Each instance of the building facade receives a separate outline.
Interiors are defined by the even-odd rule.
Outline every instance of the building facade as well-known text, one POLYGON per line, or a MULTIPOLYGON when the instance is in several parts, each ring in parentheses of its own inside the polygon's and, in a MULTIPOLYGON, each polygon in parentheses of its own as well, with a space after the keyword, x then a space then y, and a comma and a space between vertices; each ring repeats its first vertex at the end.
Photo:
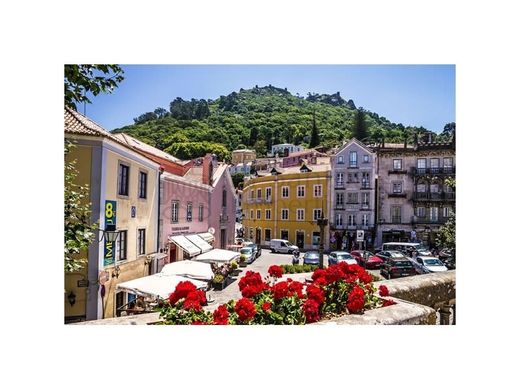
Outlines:
MULTIPOLYGON (((304 163, 298 167, 284 168, 273 168, 269 171, 258 172, 258 176, 244 183, 242 203, 244 236, 263 246, 269 246, 269 242, 273 239, 287 239, 303 250, 319 249, 320 231, 317 221, 322 215, 325 219, 328 214, 330 170, 330 162, 328 158, 317 159, 316 164, 304 163)), ((324 236, 324 248, 328 249, 329 229, 327 225, 324 236)))
POLYGON ((436 232, 447 220, 451 212, 455 210, 455 192, 447 179, 455 177, 455 140, 446 143, 430 142, 416 142, 412 145, 402 144, 381 145, 378 149, 378 188, 379 220, 376 242, 379 244, 392 241, 422 241, 430 246, 434 245, 436 232))
POLYGON ((88 261, 84 269, 76 273, 65 273, 65 286, 66 294, 74 294, 76 298, 73 305, 65 297, 65 322, 114 317, 118 306, 123 306, 131 298, 125 293, 115 294, 115 286, 119 283, 151 274, 151 264, 157 253, 158 197, 158 188, 160 165, 118 139, 95 123, 72 109, 65 108, 65 139, 75 145, 67 156, 68 160, 75 160, 78 172, 77 183, 89 186, 89 197, 91 205, 91 222, 97 224, 100 229, 104 230, 111 226, 119 232, 117 242, 107 242, 99 231, 86 254, 88 261))
POLYGON ((330 239, 332 248, 337 249, 351 250, 355 248, 372 248, 375 237, 375 198, 376 164, 377 156, 374 151, 356 139, 352 139, 341 147, 331 158, 331 202, 329 218, 331 227, 330 239), (363 240, 358 242, 356 234, 359 230, 363 232, 363 240))
POLYGON ((327 155, 317 151, 313 149, 307 149, 309 150, 304 150, 297 152, 292 153, 282 158, 281 164, 282 168, 292 167, 301 165, 302 160, 308 160, 315 159, 319 157, 324 157, 327 155))
POLYGON ((290 154, 291 153, 302 151, 304 149, 302 146, 291 144, 286 143, 284 144, 280 144, 272 145, 271 149, 270 156, 274 156, 277 154, 280 156, 286 156, 290 154))
POLYGON ((252 161, 256 159, 256 151, 247 149, 240 149, 232 151, 232 165, 236 165, 240 163, 244 164, 248 162, 252 161))

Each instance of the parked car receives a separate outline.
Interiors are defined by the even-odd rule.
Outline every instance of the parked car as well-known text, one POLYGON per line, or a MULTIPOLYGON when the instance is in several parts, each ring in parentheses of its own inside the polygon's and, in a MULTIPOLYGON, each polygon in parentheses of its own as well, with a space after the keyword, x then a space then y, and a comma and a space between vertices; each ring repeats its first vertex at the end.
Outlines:
POLYGON ((417 273, 422 273, 443 272, 449 270, 438 258, 434 257, 418 256, 413 260, 417 273))
POLYGON ((357 260, 358 264, 367 269, 374 269, 379 268, 383 265, 383 260, 379 257, 368 251, 360 250, 356 250, 349 253, 357 260))
POLYGON ((287 240, 281 239, 272 239, 270 242, 270 248, 273 253, 279 252, 282 253, 292 253, 296 251, 300 249, 295 245, 294 245, 287 240))
POLYGON ((262 248, 258 245, 254 243, 250 242, 244 247, 251 247, 255 253, 255 259, 261 256, 262 248))
POLYGON ((246 258, 246 262, 249 264, 253 262, 256 258, 256 255, 253 248, 249 246, 245 247, 240 250, 240 255, 242 256, 243 254, 246 258))
POLYGON ((402 252, 394 250, 385 250, 377 253, 376 256, 380 258, 383 262, 385 262, 391 259, 398 259, 409 260, 409 258, 405 256, 402 252))
POLYGON ((335 252, 331 252, 328 256, 328 265, 337 264, 340 262, 345 262, 350 265, 354 264, 358 264, 357 260, 353 257, 350 253, 342 251, 333 251, 335 252))
POLYGON ((385 277, 387 279, 397 278, 407 276, 415 275, 416 273, 415 268, 411 260, 402 257, 400 258, 392 258, 384 262, 380 271, 381 276, 385 277))
POLYGON ((410 254, 415 250, 419 255, 424 256, 430 256, 433 254, 421 243, 399 242, 390 242, 388 243, 384 243, 381 248, 381 251, 399 251, 405 254, 410 254))
POLYGON ((308 251, 310 252, 306 252, 303 257, 303 264, 318 265, 319 265, 319 253, 316 251, 308 251))

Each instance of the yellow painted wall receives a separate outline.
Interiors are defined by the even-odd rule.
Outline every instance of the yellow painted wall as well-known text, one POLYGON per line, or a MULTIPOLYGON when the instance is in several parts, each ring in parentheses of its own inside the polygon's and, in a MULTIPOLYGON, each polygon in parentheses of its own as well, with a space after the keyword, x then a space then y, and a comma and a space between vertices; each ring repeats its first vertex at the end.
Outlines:
MULTIPOLYGON (((265 228, 271 229, 271 239, 281 238, 281 230, 288 230, 288 240, 296 244, 296 231, 305 231, 304 244, 308 249, 312 244, 312 232, 319 232, 319 226, 313 221, 313 210, 321 208, 326 219, 328 215, 328 205, 329 171, 322 172, 294 173, 261 177, 250 180, 246 183, 243 192, 242 206, 245 216, 243 222, 246 236, 249 237, 251 227, 253 231, 253 241, 255 241, 257 228, 261 228, 262 234, 261 239, 263 245, 269 245, 265 240, 265 228), (272 188, 272 201, 269 203, 265 201, 265 190, 268 186, 272 188), (314 198, 314 185, 322 185, 322 197, 314 198), (300 184, 305 186, 305 195, 302 199, 297 197, 297 188, 300 184), (289 220, 281 220, 281 209, 289 209, 289 220), (297 209, 304 209, 304 221, 297 221, 297 209), (282 189, 285 186, 289 187, 289 198, 282 198, 282 189), (271 220, 265 220, 265 209, 271 209, 271 220), (257 189, 262 189, 262 200, 258 202, 257 189), (255 191, 254 196, 250 202, 251 190, 255 191), (257 218, 257 210, 261 211, 260 219, 257 218), (253 210, 253 219, 250 218, 250 210, 253 210)), ((328 240, 324 242, 325 249, 328 249, 328 240)), ((325 230, 325 237, 328 237, 328 226, 325 230)))
MULTIPOLYGON (((86 288, 82 287, 77 287, 77 280, 87 279, 88 263, 85 263, 84 268, 78 272, 65 274, 64 311, 65 317, 82 316, 86 316, 86 288), (71 306, 66 296, 72 291, 76 297, 74 305, 71 306)), ((76 167, 78 174, 74 183, 80 185, 88 185, 90 190, 92 154, 92 147, 83 145, 75 145, 66 156, 66 162, 76 160, 76 167)), ((88 259, 88 254, 86 250, 77 257, 88 259)))
MULTIPOLYGON (((112 278, 105 285, 106 292, 104 302, 106 318, 115 316, 115 288, 116 284, 148 275, 148 266, 146 262, 146 255, 138 256, 138 229, 146 228, 146 243, 145 254, 156 253, 156 244, 157 234, 155 228, 157 221, 157 186, 158 174, 156 170, 147 167, 136 161, 112 151, 108 150, 106 161, 106 187, 105 196, 106 200, 117 200, 117 230, 127 230, 127 260, 117 263, 120 268, 120 274, 118 278, 112 278), (129 185, 129 196, 122 196, 117 194, 118 175, 119 163, 130 166, 129 185), (140 170, 147 172, 147 199, 138 199, 138 174, 140 170), (136 206, 136 218, 131 217, 131 206, 136 206)), ((105 268, 111 275, 115 266, 105 268)))

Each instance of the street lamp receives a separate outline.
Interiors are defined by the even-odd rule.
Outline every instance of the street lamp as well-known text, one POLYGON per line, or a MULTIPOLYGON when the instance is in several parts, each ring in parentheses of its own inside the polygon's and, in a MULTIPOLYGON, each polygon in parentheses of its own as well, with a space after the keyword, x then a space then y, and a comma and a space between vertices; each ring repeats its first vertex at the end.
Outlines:
POLYGON ((98 229, 103 233, 99 241, 101 242, 103 239, 107 242, 115 242, 117 239, 120 232, 117 230, 115 225, 107 225, 105 230, 101 229, 98 229))
POLYGON ((324 230, 325 228, 328 224, 328 219, 324 219, 322 215, 319 216, 321 217, 317 220, 317 224, 320 228, 320 233, 319 254, 319 268, 322 269, 324 268, 323 256, 324 246, 324 230))

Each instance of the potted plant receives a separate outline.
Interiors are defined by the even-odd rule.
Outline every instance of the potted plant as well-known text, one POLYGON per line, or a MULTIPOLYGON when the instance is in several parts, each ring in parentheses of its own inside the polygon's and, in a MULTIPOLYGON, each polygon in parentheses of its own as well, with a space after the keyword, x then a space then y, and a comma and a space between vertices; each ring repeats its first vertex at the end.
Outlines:
POLYGON ((222 290, 225 286, 225 279, 224 275, 220 274, 217 274, 213 277, 212 282, 213 288, 216 290, 222 290))
POLYGON ((247 265, 246 256, 243 254, 240 255, 240 259, 239 266, 242 267, 246 267, 247 265))
POLYGON ((237 276, 239 273, 238 267, 238 263, 236 261, 232 261, 230 264, 231 269, 231 273, 233 276, 237 276))

